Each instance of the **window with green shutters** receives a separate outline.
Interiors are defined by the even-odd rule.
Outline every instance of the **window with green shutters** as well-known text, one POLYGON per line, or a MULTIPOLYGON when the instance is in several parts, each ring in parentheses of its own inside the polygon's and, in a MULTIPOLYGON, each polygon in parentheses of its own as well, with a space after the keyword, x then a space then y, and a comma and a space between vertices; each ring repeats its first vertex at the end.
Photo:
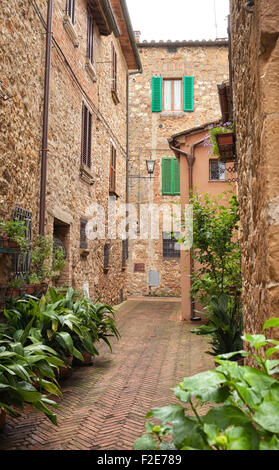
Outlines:
MULTIPOLYGON (((194 76, 183 76, 183 112, 194 112, 194 76)), ((164 83, 162 77, 152 77, 152 112, 162 112, 163 108, 163 89, 164 83)), ((170 83, 175 80, 170 80, 166 81, 170 83)), ((174 91, 169 92, 173 95, 175 94, 174 91)), ((175 110, 175 105, 173 107, 174 109, 170 108, 170 110, 175 110)), ((174 102, 175 96, 171 98, 174 102)), ((176 84, 180 82, 176 79, 176 84)))
POLYGON ((162 110, 162 77, 153 77, 152 80, 152 112, 161 112, 162 110))
POLYGON ((162 195, 180 195, 180 166, 178 160, 175 158, 162 158, 162 195))

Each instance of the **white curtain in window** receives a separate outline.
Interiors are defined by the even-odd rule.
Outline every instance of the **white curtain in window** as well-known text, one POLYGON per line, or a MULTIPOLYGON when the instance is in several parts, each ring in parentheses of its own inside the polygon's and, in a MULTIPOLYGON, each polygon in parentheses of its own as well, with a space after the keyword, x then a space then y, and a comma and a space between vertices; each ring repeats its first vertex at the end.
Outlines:
POLYGON ((174 83, 174 110, 181 110, 181 81, 179 80, 175 80, 174 83))
POLYGON ((169 80, 164 80, 164 110, 171 110, 171 81, 169 80))

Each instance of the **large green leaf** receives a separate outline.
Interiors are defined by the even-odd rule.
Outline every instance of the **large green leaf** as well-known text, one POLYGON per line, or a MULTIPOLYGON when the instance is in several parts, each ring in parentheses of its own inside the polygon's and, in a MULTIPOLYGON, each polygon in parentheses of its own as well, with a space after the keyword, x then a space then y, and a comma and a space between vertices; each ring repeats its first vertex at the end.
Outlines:
POLYGON ((146 416, 146 418, 153 417, 160 419, 163 423, 171 423, 180 418, 184 416, 184 409, 181 405, 177 404, 173 404, 175 405, 171 405, 159 408, 153 408, 146 416))
POLYGON ((215 424, 220 430, 224 430, 230 426, 234 425, 237 426, 242 426, 250 422, 249 421, 245 414, 238 408, 232 405, 223 405, 225 406, 216 407, 212 408, 203 418, 203 422, 209 424, 215 424))
POLYGON ((260 425, 264 429, 273 433, 279 433, 279 403, 277 402, 266 401, 261 404, 258 408, 253 418, 256 423, 260 425))
POLYGON ((175 421, 173 425, 173 441, 176 448, 181 449, 186 446, 193 447, 197 449, 205 449, 210 447, 205 444, 202 433, 203 433, 201 426, 198 424, 196 419, 187 416, 183 416, 175 421))
POLYGON ((60 332, 56 334, 57 340, 62 340, 62 343, 71 354, 73 353, 73 342, 71 337, 69 333, 65 332, 60 332))
POLYGON ((263 327, 263 331, 264 330, 268 328, 275 327, 279 327, 279 318, 270 318, 270 319, 266 321, 263 327))
POLYGON ((279 440, 277 436, 274 435, 270 438, 265 438, 265 440, 261 441, 260 446, 260 450, 279 450, 279 440))
POLYGON ((255 428, 250 424, 242 426, 233 426, 225 431, 224 435, 227 437, 228 442, 227 449, 230 450, 258 450, 259 448, 260 438, 255 428))
POLYGON ((151 436, 147 434, 144 434, 138 439, 134 442, 134 450, 155 450, 157 446, 157 441, 151 436))

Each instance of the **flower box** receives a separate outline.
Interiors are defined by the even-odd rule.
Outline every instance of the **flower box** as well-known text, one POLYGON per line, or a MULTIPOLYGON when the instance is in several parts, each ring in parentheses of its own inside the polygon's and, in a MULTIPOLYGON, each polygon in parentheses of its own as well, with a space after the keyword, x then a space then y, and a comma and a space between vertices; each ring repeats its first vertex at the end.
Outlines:
POLYGON ((235 134, 232 132, 227 132, 229 133, 224 133, 216 134, 216 137, 219 150, 219 156, 220 154, 219 160, 222 162, 231 162, 235 161, 236 157, 235 156, 235 134))

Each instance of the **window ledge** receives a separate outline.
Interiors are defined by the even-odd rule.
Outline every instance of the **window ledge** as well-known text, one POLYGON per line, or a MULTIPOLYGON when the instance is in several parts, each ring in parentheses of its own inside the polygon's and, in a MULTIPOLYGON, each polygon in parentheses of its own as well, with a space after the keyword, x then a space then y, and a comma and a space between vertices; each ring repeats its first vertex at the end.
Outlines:
POLYGON ((120 100, 118 96, 117 91, 116 91, 112 89, 111 91, 113 100, 115 104, 121 103, 120 102, 120 100))
POLYGON ((226 180, 222 180, 218 179, 214 180, 215 179, 208 180, 209 183, 213 182, 214 183, 218 182, 219 183, 226 183, 226 180))
POLYGON ((97 74, 94 66, 88 58, 86 59, 85 68, 92 81, 95 82, 97 81, 97 74))
POLYGON ((74 46, 75 48, 79 47, 79 43, 78 36, 74 27, 72 23, 71 18, 67 15, 66 14, 63 21, 63 25, 74 46))
POLYGON ((94 183, 95 182, 92 173, 89 171, 91 170, 84 165, 81 165, 80 170, 80 176, 83 181, 84 181, 88 184, 92 186, 94 183))
POLYGON ((160 117, 181 117, 185 116, 185 112, 183 111, 164 111, 160 113, 160 117))

